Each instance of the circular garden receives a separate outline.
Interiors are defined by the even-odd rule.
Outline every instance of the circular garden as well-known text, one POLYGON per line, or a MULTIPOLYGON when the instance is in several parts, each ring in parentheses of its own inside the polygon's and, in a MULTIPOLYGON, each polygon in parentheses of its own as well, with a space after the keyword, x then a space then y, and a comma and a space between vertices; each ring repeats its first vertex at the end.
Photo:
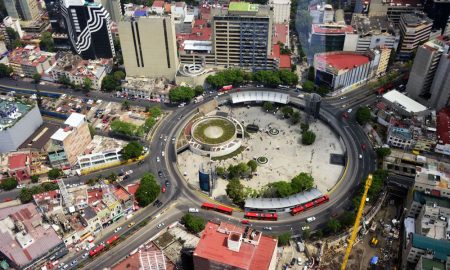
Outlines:
POLYGON ((234 137, 236 133, 236 128, 234 124, 230 121, 224 118, 211 118, 204 120, 200 121, 195 127, 192 134, 196 140, 205 144, 214 145, 224 143, 228 141, 234 137))

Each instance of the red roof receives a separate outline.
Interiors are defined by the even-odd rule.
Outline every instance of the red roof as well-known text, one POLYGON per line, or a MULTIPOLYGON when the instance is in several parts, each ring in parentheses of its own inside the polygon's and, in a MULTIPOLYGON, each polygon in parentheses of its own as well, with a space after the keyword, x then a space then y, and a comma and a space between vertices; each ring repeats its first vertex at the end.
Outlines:
POLYGON ((346 26, 339 25, 335 25, 317 24, 313 24, 312 27, 312 33, 321 34, 339 34, 352 33, 353 31, 353 27, 350 25, 344 25, 346 26))
POLYGON ((437 127, 438 141, 442 141, 442 144, 450 144, 450 109, 448 108, 443 108, 438 112, 437 119, 437 127))
POLYGON ((28 155, 28 154, 23 153, 23 154, 10 155, 8 158, 9 168, 10 169, 14 169, 26 167, 26 163, 28 155))
POLYGON ((336 53, 326 53, 316 54, 315 57, 316 60, 324 63, 325 64, 335 68, 339 70, 346 69, 352 69, 362 65, 367 64, 370 60, 368 56, 352 52, 340 52, 336 53))
POLYGON ((129 193, 133 195, 135 194, 139 186, 139 183, 134 184, 127 185, 127 187, 126 187, 129 193))
POLYGON ((285 44, 287 43, 288 31, 289 29, 288 24, 274 24, 274 33, 272 42, 273 44, 277 44, 279 42, 283 42, 281 43, 285 44))
MULTIPOLYGON (((210 222, 206 226, 201 238, 194 253, 194 266, 197 258, 200 265, 201 263, 200 258, 204 260, 212 261, 240 269, 259 270, 264 269, 268 269, 277 245, 277 240, 267 236, 261 235, 258 244, 252 244, 241 241, 239 252, 233 251, 228 248, 227 243, 229 235, 218 230, 220 227, 223 231, 224 227, 231 228, 236 226, 222 222, 220 225, 210 222)), ((242 227, 238 227, 227 231, 242 234, 242 227)))
POLYGON ((164 1, 162 1, 156 0, 158 1, 154 1, 152 5, 152 8, 162 8, 164 5, 164 1))
POLYGON ((280 45, 276 44, 272 46, 272 57, 273 57, 279 60, 279 68, 282 69, 290 69, 291 67, 291 60, 290 55, 284 55, 280 53, 280 45))

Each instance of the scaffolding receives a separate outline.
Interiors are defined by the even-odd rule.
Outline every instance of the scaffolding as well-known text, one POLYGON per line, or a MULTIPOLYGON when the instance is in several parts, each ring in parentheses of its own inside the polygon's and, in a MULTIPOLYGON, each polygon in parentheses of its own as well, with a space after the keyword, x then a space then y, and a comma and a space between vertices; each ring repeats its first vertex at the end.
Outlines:
POLYGON ((166 270, 166 265, 164 253, 162 251, 158 250, 159 251, 140 251, 140 269, 145 270, 166 270))

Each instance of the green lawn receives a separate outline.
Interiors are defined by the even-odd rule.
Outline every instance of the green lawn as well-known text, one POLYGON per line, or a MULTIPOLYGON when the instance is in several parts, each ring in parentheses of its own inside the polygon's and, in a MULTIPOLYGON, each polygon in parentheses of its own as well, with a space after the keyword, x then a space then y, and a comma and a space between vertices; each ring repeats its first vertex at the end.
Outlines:
POLYGON ((212 119, 203 122, 197 125, 193 133, 194 137, 207 144, 218 144, 226 141, 232 138, 234 135, 236 131, 234 124, 229 121, 222 119, 212 119), (210 127, 211 126, 217 126, 223 129, 223 133, 221 136, 217 138, 213 138, 206 136, 205 132, 206 128, 210 127))

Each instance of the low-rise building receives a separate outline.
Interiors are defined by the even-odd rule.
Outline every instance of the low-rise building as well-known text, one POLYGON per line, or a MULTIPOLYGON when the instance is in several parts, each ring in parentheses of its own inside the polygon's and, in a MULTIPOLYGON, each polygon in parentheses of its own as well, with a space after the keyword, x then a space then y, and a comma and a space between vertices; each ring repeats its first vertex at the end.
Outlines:
POLYGON ((394 147, 405 149, 412 149, 415 143, 413 139, 411 130, 406 128, 392 126, 388 128, 387 140, 387 144, 394 147))
POLYGON ((414 186, 416 190, 423 192, 426 194, 430 194, 437 197, 441 197, 450 198, 450 184, 449 173, 438 168, 430 165, 431 168, 418 167, 416 171, 415 182, 414 186))
POLYGON ((448 108, 442 108, 437 114, 436 128, 437 130, 437 144, 435 148, 436 152, 441 154, 450 155, 450 109, 448 108))
POLYGON ((271 237, 263 235, 262 232, 250 227, 244 228, 231 224, 222 222, 219 224, 208 222, 206 225, 201 238, 194 252, 194 269, 204 270, 217 269, 231 269, 254 270, 265 269, 272 270, 276 269, 277 240, 271 237))
POLYGON ((164 78, 156 78, 134 77, 127 77, 122 84, 122 91, 128 95, 137 97, 147 99, 158 102, 168 100, 170 96, 168 96, 170 88, 169 81, 164 78))
POLYGON ((401 115, 406 116, 423 116, 429 114, 430 112, 428 108, 419 103, 396 90, 391 90, 383 95, 383 101, 390 105, 392 109, 401 115))
POLYGON ((391 154, 383 159, 383 170, 387 170, 390 174, 394 174, 414 178, 416 174, 417 167, 421 167, 427 164, 427 162, 430 162, 431 160, 424 157, 400 150, 395 149, 391 149, 391 154))
POLYGON ((333 6, 324 2, 320 3, 321 2, 310 5, 308 8, 310 15, 312 18, 312 23, 316 24, 321 23, 329 23, 334 21, 334 11, 333 6))
POLYGON ((77 161, 80 169, 91 169, 97 167, 103 166, 109 163, 120 162, 121 156, 121 151, 126 144, 126 141, 119 140, 112 138, 95 135, 90 143, 81 155, 77 156, 77 161))
MULTIPOLYGON (((335 23, 329 23, 327 24, 312 24, 311 36, 310 43, 315 53, 335 51, 342 51, 344 48, 344 43, 346 40, 346 34, 351 34, 355 31, 351 25, 343 25, 335 23)), ((348 51, 356 51, 354 50, 345 50, 348 51)), ((365 51, 364 49, 360 51, 365 51)))
POLYGON ((5 265, 9 266, 15 269, 39 269, 52 255, 65 249, 64 243, 56 233, 53 227, 43 221, 41 214, 37 210, 36 206, 31 203, 10 207, 0 209, 0 256, 5 259, 5 265))
POLYGON ((13 69, 14 73, 20 76, 31 77, 36 73, 41 74, 52 66, 55 60, 55 54, 53 53, 41 51, 39 47, 32 45, 28 45, 24 47, 19 47, 13 50, 8 56, 9 60, 10 66, 13 69))
POLYGON ((18 152, 20 153, 11 153, 8 157, 8 173, 9 177, 14 177, 19 183, 30 178, 31 174, 31 162, 32 162, 30 153, 22 152, 18 152))
POLYGON ((92 83, 92 89, 99 90, 101 89, 101 84, 104 77, 112 70, 112 66, 113 62, 112 59, 83 60, 79 55, 75 55, 71 53, 68 53, 57 59, 56 63, 51 70, 50 73, 54 81, 58 81, 63 76, 69 79, 72 84, 79 85, 84 85, 85 79, 88 78, 92 83))

